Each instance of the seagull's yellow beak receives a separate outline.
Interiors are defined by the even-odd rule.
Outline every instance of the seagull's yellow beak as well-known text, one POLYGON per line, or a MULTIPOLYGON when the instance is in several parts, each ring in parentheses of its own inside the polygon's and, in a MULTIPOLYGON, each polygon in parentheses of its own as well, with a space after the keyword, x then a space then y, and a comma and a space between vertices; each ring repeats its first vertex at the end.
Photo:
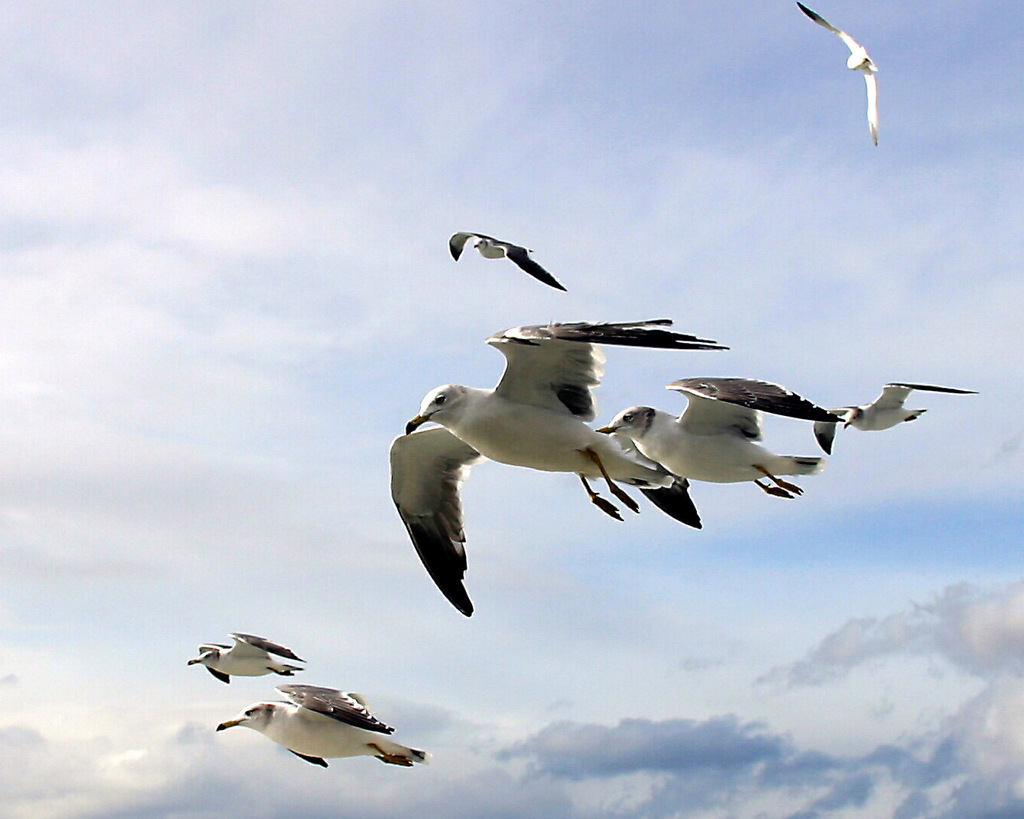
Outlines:
POLYGON ((606 434, 610 434, 616 431, 616 428, 611 426, 604 426, 594 430, 599 433, 606 434))
POLYGON ((243 721, 239 719, 232 719, 234 720, 229 720, 218 725, 216 729, 217 732, 224 730, 228 728, 237 726, 243 721))
POLYGON ((417 415, 407 423, 405 430, 405 434, 408 435, 429 419, 421 415, 417 415))

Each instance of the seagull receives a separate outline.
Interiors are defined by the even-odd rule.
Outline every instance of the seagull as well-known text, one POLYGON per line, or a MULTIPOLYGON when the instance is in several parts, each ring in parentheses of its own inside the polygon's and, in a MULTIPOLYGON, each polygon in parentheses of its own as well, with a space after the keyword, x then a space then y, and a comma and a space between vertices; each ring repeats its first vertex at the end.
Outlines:
POLYGON ((910 410, 904 408, 904 402, 913 390, 955 394, 976 394, 977 391, 940 386, 897 382, 884 385, 881 394, 870 404, 844 407, 830 410, 839 420, 821 420, 814 423, 814 434, 823 451, 831 455, 837 424, 841 421, 846 428, 851 426, 864 431, 874 431, 888 429, 900 423, 912 421, 921 416, 926 410, 922 409, 910 410))
POLYGON ((722 483, 752 481, 770 495, 789 499, 802 493, 803 489, 777 476, 817 474, 824 467, 824 458, 775 455, 756 442, 762 441, 762 412, 809 420, 834 418, 830 411, 814 404, 781 385, 765 381, 741 378, 686 378, 668 384, 666 388, 683 393, 688 402, 687 408, 678 418, 666 412, 645 406, 637 406, 622 411, 607 425, 596 431, 627 439, 645 455, 678 476, 695 480, 722 483))
POLYGON ((859 71, 864 75, 867 93, 867 115, 870 132, 874 144, 878 146, 878 127, 877 84, 875 76, 878 69, 868 54, 865 48, 848 34, 832 25, 818 14, 801 3, 796 2, 803 13, 816 23, 830 31, 841 39, 850 50, 851 54, 847 61, 847 68, 859 71))
POLYGON ((506 257, 525 272, 544 283, 562 291, 567 289, 530 257, 532 251, 525 247, 499 240, 483 234, 464 232, 457 232, 449 238, 449 249, 454 260, 458 261, 467 241, 473 240, 475 247, 485 259, 497 259, 506 257))
POLYGON ((223 644, 206 644, 199 646, 200 655, 188 661, 186 665, 203 664, 213 676, 225 683, 230 683, 230 675, 241 676, 262 676, 273 672, 282 676, 292 676, 294 672, 304 670, 300 667, 281 663, 270 656, 271 654, 300 662, 305 662, 289 649, 258 636, 240 633, 233 633, 229 635, 234 641, 233 647, 223 644))
POLYGON ((326 758, 348 757, 364 755, 373 756, 385 763, 409 767, 416 763, 428 763, 430 753, 401 745, 387 738, 394 730, 371 714, 364 699, 358 694, 313 685, 282 685, 275 688, 291 702, 261 702, 250 705, 236 717, 218 725, 217 732, 239 725, 258 731, 307 762, 327 768, 326 758))
POLYGON ((473 465, 487 459, 539 470, 578 474, 592 503, 611 516, 622 521, 618 508, 591 488, 588 479, 603 478, 611 494, 635 513, 640 507, 614 481, 637 486, 648 498, 673 518, 699 529, 700 519, 688 495, 688 484, 639 453, 630 451, 585 424, 597 415, 592 389, 600 383, 605 358, 597 343, 671 349, 726 349, 715 342, 669 331, 670 321, 665 319, 632 323, 572 323, 515 327, 493 335, 486 341, 506 356, 505 372, 495 389, 481 389, 449 384, 430 391, 422 401, 419 413, 408 423, 404 434, 393 442, 391 452, 391 488, 394 502, 425 568, 447 599, 463 614, 470 617, 474 609, 463 585, 466 563, 462 514, 459 488, 473 465), (442 428, 415 431, 428 420, 442 428))

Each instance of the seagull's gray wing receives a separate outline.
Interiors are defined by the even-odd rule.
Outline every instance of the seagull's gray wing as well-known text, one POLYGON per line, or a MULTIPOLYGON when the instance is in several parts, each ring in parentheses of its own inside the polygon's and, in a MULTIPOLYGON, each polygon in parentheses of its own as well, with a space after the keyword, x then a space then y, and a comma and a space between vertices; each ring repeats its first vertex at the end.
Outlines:
POLYGON ((250 646, 258 650, 286 658, 301 662, 305 662, 304 660, 285 647, 259 636, 242 633, 232 633, 230 636, 237 642, 250 646))
POLYGON ((450 252, 454 260, 458 261, 468 240, 474 238, 488 239, 492 241, 497 241, 492 237, 488 237, 481 234, 466 232, 456 232, 449 238, 449 246, 450 252))
POLYGON ((597 323, 583 322, 515 327, 494 335, 486 341, 504 354, 507 361, 504 373, 494 393, 515 402, 566 412, 585 421, 593 420, 597 412, 591 389, 600 383, 605 357, 597 344, 673 349, 726 349, 712 341, 663 329, 671 324, 671 320, 662 319, 644 322, 624 323, 597 323))
POLYGON ((478 452, 443 428, 432 428, 396 438, 392 444, 390 456, 392 497, 420 558, 432 579, 448 600, 467 617, 473 613, 473 606, 462 583, 467 565, 464 544, 463 517, 459 489, 469 472, 471 466, 485 460, 478 452))
POLYGON ((812 421, 834 421, 834 412, 817 405, 782 385, 761 380, 741 378, 709 378, 698 377, 677 380, 667 385, 667 389, 685 392, 777 415, 812 421))
POLYGON ((343 723, 367 730, 387 734, 393 733, 394 729, 374 717, 358 699, 350 694, 336 689, 309 685, 286 685, 278 685, 276 689, 294 703, 313 712, 329 717, 343 723))
POLYGON ((507 257, 522 270, 540 281, 550 286, 563 291, 567 290, 552 275, 530 257, 530 252, 527 248, 509 243, 502 243, 505 248, 507 257))
POLYGON ((942 386, 911 383, 894 382, 887 385, 885 387, 903 388, 909 390, 915 390, 955 394, 977 394, 977 391, 957 388, 953 388, 942 386))
POLYGON ((841 30, 835 27, 817 13, 805 6, 801 3, 797 2, 798 6, 804 14, 817 24, 825 28, 838 36, 845 34, 841 30))
POLYGON ((895 409, 901 407, 914 388, 910 386, 901 384, 888 384, 883 387, 882 392, 872 403, 874 407, 881 410, 886 409, 895 409))

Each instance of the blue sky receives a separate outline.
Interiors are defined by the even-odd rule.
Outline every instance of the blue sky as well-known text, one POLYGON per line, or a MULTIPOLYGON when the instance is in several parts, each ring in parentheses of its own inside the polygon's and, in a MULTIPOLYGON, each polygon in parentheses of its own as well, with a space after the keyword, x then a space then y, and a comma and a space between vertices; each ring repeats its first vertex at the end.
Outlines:
MULTIPOLYGON (((844 68, 846 49, 786 1, 733 10, 699 4, 318 3, 1 4, 0 135, 0 574, 0 814, 16 817, 396 816, 893 817, 912 819, 1014 815, 1024 810, 1024 593, 1020 565, 1024 475, 1021 336, 1023 19, 1019 4, 925 2, 814 5, 865 44, 879 67, 880 146, 867 135, 862 78, 844 68), (553 321, 660 318, 731 347, 728 352, 609 351, 598 421, 633 403, 682 410, 664 383, 692 375, 751 376, 780 382, 827 406, 870 401, 886 381, 905 380, 977 389, 980 396, 912 395, 928 412, 919 422, 879 434, 842 433, 824 474, 803 479, 804 497, 783 502, 746 485, 694 485, 705 529, 684 529, 649 506, 620 524, 592 509, 574 477, 482 464, 465 487, 472 619, 450 609, 420 565, 388 495, 388 445, 438 383, 495 384, 504 361, 482 341, 504 327, 553 321), (400 740, 434 753, 431 766, 399 771, 363 757, 314 769, 252 732, 214 734, 216 724, 272 693, 273 679, 237 679, 228 687, 186 663, 197 646, 234 630, 267 635, 310 660, 301 681, 362 692, 400 740), (453 230, 476 230, 527 244, 569 292, 542 287, 509 265, 468 254, 456 265, 444 245, 453 230)), ((816 454, 809 426, 769 418, 766 443, 777 452, 816 454)))

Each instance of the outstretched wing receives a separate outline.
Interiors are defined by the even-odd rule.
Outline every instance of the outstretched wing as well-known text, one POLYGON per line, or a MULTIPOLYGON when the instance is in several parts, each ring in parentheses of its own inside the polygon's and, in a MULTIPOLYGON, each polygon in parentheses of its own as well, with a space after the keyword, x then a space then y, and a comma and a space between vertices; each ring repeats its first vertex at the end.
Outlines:
POLYGON ((242 633, 232 633, 230 636, 239 644, 254 648, 254 649, 301 662, 306 662, 295 654, 289 649, 264 638, 254 635, 242 633))
POLYGON ((463 515, 458 489, 468 475, 471 466, 485 460, 478 452, 443 428, 432 428, 396 438, 392 444, 390 456, 392 497, 420 558, 432 579, 448 600, 464 615, 471 616, 474 608, 462 583, 467 565, 464 546, 463 515))
POLYGON ((877 83, 875 75, 869 71, 865 71, 864 76, 866 84, 867 96, 867 115, 870 133, 874 144, 878 146, 878 122, 877 83))
POLYGON ((677 380, 669 384, 667 388, 777 415, 812 421, 833 421, 835 416, 831 411, 817 405, 782 385, 760 380, 741 378, 710 378, 696 377, 677 380))
POLYGON ((940 386, 911 383, 894 382, 886 385, 886 388, 892 387, 895 388, 902 388, 908 391, 915 390, 955 394, 977 394, 978 391, 940 386))
POLYGON ((843 34, 840 29, 835 27, 817 13, 805 6, 801 2, 796 2, 801 11, 813 21, 819 25, 825 28, 838 36, 843 34))
POLYGON ((587 322, 526 326, 508 329, 489 338, 487 342, 503 353, 507 361, 505 371, 494 393, 517 402, 567 412, 585 421, 593 420, 597 408, 591 390, 600 383, 605 357, 596 344, 672 349, 726 349, 712 341, 663 329, 672 323, 662 319, 635 323, 593 323, 587 322))
POLYGON ((505 248, 507 257, 525 272, 542 282, 550 286, 563 291, 567 290, 552 275, 530 257, 529 252, 527 248, 509 243, 502 243, 505 248))
POLYGON ((450 252, 454 260, 458 261, 468 240, 472 238, 480 238, 495 241, 492 237, 488 237, 481 234, 466 232, 456 232, 449 238, 449 246, 450 252))
POLYGON ((393 733, 394 729, 374 717, 358 698, 346 692, 330 688, 308 685, 286 685, 278 685, 276 689, 294 703, 313 712, 324 715, 343 723, 367 730, 387 734, 393 733))

